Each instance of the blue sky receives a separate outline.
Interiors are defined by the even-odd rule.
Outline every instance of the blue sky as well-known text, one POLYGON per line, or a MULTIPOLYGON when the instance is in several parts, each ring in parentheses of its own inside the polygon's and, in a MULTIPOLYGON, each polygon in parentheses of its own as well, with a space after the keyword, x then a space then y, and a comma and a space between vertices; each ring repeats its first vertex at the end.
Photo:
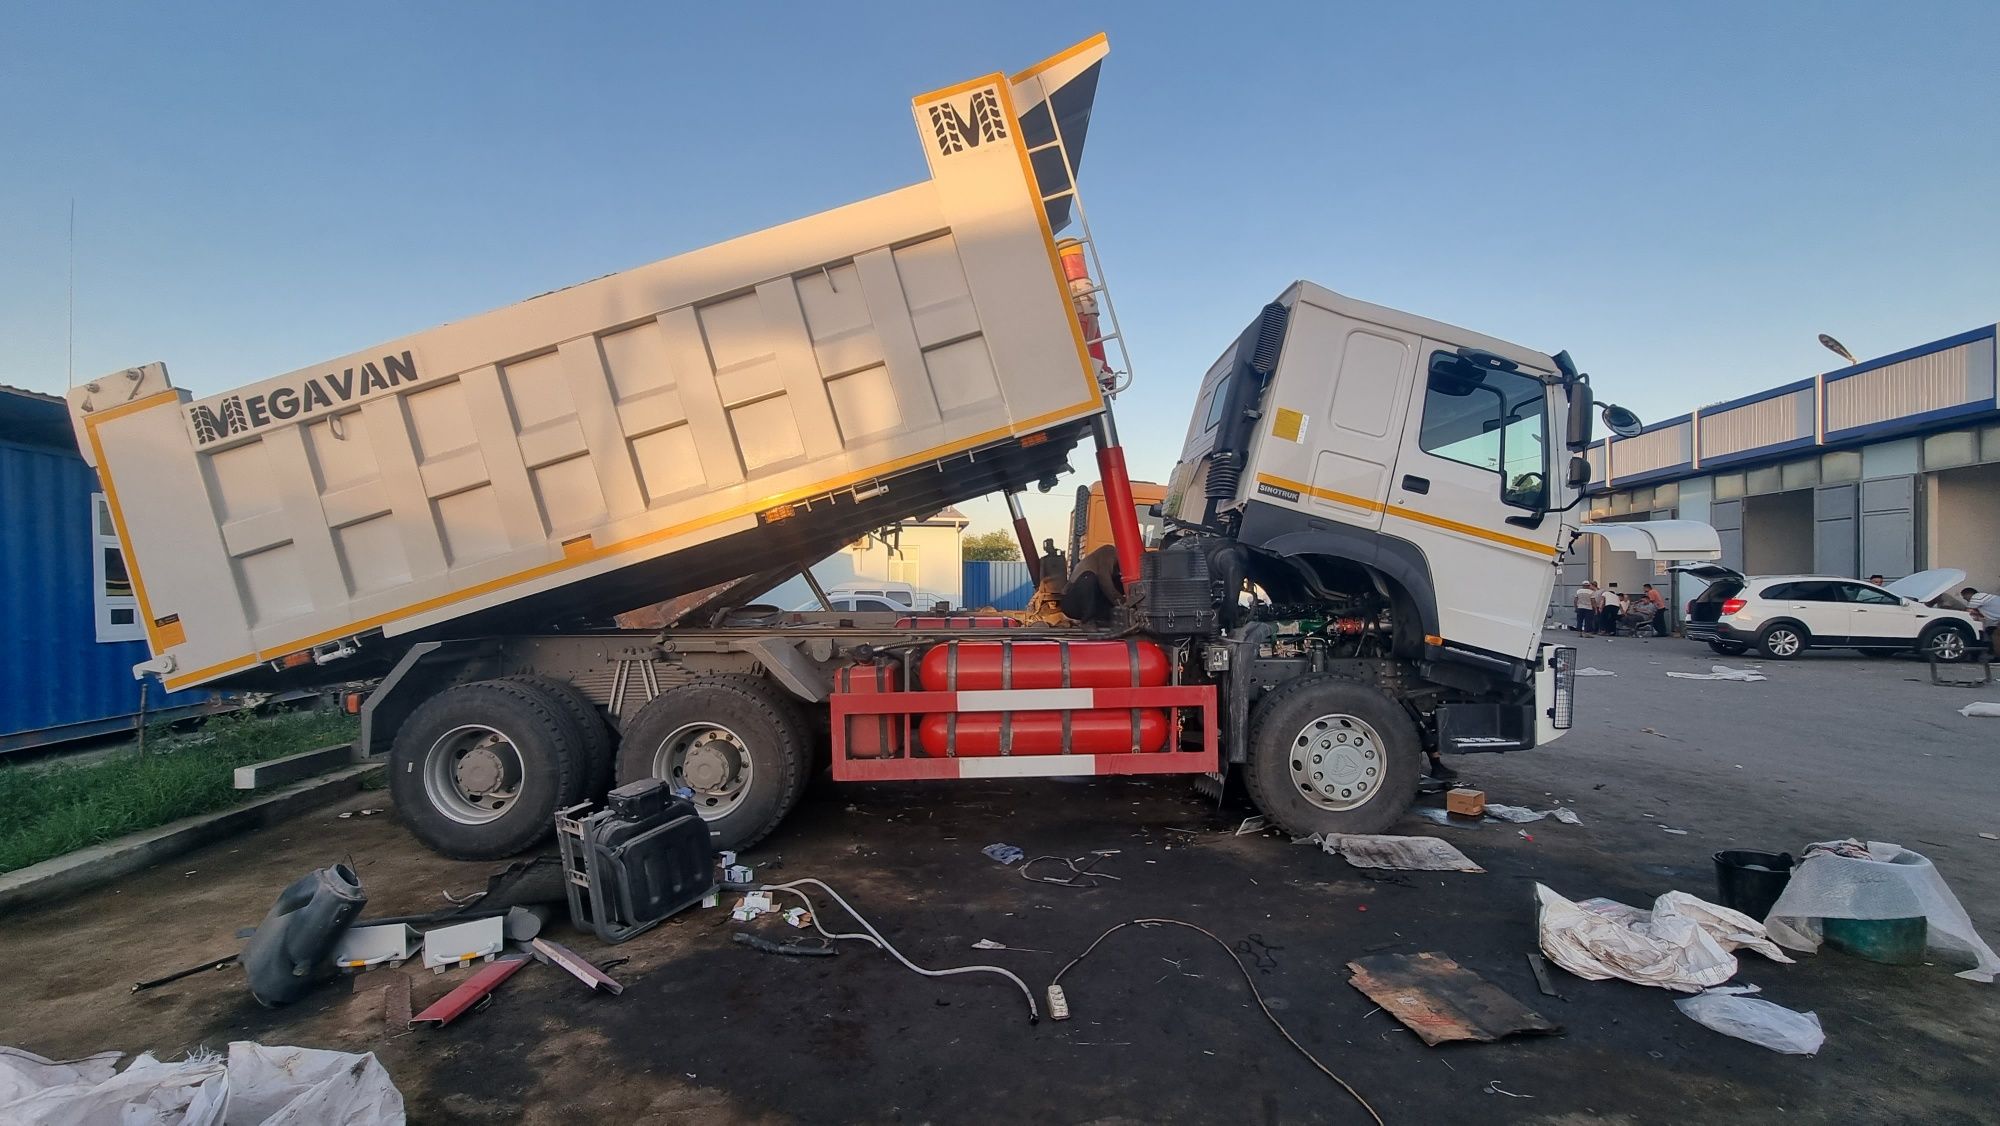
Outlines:
MULTIPOLYGON (((1830 331, 1864 359, 1996 320, 2000 285, 2000 68, 1992 61, 2000 8, 1989 3, 1688 5, 1566 4, 1224 5, 738 5, 727 11, 671 5, 15 5, 0 9, 0 382, 56 392, 65 386, 65 245, 70 201, 77 203, 75 369, 81 379, 157 358, 201 395, 908 183, 926 174, 906 106, 910 95, 976 74, 1017 68, 1101 29, 1112 39, 1081 182, 1141 383, 1119 406, 1135 475, 1162 477, 1172 463, 1198 374, 1261 304, 1297 277, 1546 350, 1568 348, 1607 396, 1652 419, 1837 366, 1813 336, 1830 331)), ((998 505, 977 505, 974 527, 998 525, 998 505)), ((1054 499, 1030 510, 1053 533, 1054 499)))

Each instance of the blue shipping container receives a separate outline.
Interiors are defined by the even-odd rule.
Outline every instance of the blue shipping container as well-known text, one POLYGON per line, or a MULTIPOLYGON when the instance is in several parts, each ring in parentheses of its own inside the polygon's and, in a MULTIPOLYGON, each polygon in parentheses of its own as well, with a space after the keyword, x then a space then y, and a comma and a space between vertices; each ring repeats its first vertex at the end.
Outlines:
MULTIPOLYGON (((0 388, 0 620, 6 623, 11 658, 0 661, 0 751, 103 733, 129 726, 138 712, 140 687, 130 669, 150 656, 144 641, 98 642, 94 601, 93 553, 97 550, 93 496, 98 490, 95 474, 78 454, 62 401, 0 388)), ((205 703, 213 694, 197 690, 164 695, 156 681, 149 686, 148 714, 205 703)))
POLYGON ((986 609, 1023 610, 1027 608, 1034 592, 1035 584, 1027 563, 1019 560, 1000 561, 963 561, 962 566, 962 607, 968 610, 986 609))

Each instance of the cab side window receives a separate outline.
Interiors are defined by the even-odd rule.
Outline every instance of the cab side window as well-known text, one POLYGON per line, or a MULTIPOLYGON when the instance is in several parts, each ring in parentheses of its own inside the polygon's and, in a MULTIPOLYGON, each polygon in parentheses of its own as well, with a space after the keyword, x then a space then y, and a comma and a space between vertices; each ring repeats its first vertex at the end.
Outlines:
POLYGON ((1900 601, 1893 595, 1859 583, 1840 583, 1840 590, 1845 601, 1865 605, 1884 605, 1889 606, 1900 605, 1900 601))
POLYGON ((1547 494, 1545 472, 1545 388, 1539 379, 1522 373, 1479 366, 1454 353, 1439 351, 1431 355, 1418 447, 1431 455, 1499 474, 1504 478, 1503 496, 1508 504, 1531 509, 1543 505, 1547 494))

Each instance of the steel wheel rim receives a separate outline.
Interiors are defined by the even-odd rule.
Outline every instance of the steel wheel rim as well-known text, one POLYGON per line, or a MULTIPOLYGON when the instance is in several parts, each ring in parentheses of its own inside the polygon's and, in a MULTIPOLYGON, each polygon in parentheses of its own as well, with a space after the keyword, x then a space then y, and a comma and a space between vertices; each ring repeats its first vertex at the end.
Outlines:
POLYGON ((1801 641, 1799 635, 1788 629, 1780 629, 1772 632, 1769 639, 1773 653, 1780 656, 1794 656, 1801 647, 1801 641))
POLYGON ((1292 740, 1287 751, 1292 784, 1307 801, 1322 809, 1337 813, 1353 810, 1373 799, 1382 790, 1387 764, 1386 750, 1377 731, 1364 720, 1345 713, 1327 713, 1304 724, 1292 740))
POLYGON ((661 741, 654 754, 653 774, 677 792, 691 790, 695 806, 705 820, 717 820, 735 811, 744 801, 754 779, 754 764, 746 742, 730 728, 715 723, 693 722, 678 727, 661 741))
POLYGON ((1963 638, 1956 630, 1943 629, 1933 639, 1930 646, 1931 654, 1943 660, 1956 660, 1964 654, 1966 646, 1963 638))
POLYGON ((520 798, 526 773, 524 759, 515 743, 499 729, 479 724, 468 724, 451 729, 435 740, 425 755, 423 774, 425 793, 433 807, 458 824, 486 825, 506 815, 520 798))

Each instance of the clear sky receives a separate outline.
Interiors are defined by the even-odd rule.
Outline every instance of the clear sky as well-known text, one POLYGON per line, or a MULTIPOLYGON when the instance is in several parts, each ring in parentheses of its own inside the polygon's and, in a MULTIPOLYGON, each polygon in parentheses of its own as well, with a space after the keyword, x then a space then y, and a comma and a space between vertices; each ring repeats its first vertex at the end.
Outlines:
MULTIPOLYGON (((76 202, 75 371, 79 379, 163 359, 179 383, 205 395, 432 325, 918 181, 926 168, 906 107, 910 95, 981 73, 1015 69, 1101 29, 1112 40, 1081 182, 1140 383, 1118 406, 1135 476, 1163 479, 1177 452, 1197 377, 1260 305, 1297 277, 1580 360, 1600 392, 1654 419, 1839 365, 1813 339, 1829 331, 1866 359, 2000 318, 2000 4, 1987 3, 1558 4, 742 4, 5 4, 0 22, 0 383, 58 392, 66 385, 65 280, 69 204, 76 202)), ((1053 497, 1030 508, 1040 531, 1058 533, 1053 497)), ((998 504, 968 506, 976 530, 1000 524, 998 504)))

